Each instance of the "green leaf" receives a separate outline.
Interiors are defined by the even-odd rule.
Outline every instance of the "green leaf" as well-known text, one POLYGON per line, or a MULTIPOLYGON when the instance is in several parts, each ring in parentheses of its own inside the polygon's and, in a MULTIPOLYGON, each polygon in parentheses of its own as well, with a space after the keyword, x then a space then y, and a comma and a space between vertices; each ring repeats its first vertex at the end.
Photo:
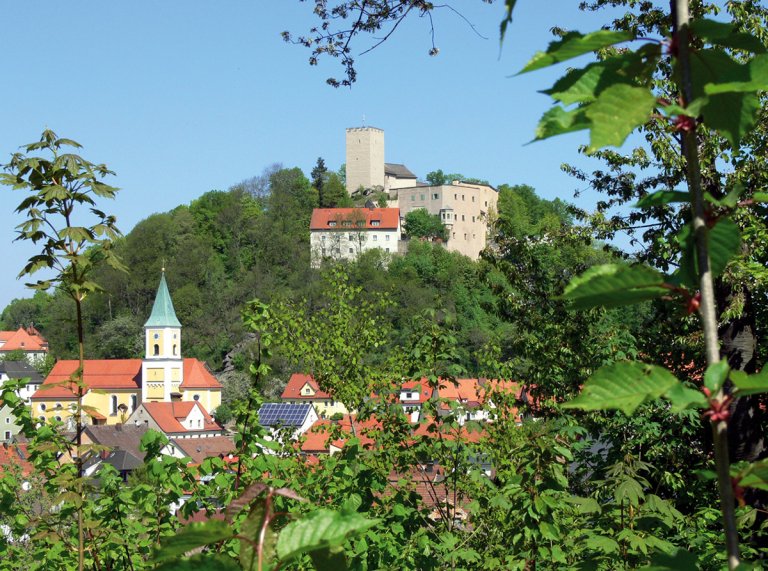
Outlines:
POLYGON ((739 396, 744 396, 768 392, 768 367, 763 367, 759 374, 749 375, 741 371, 731 371, 731 379, 737 390, 734 392, 739 396))
POLYGON ((586 382, 580 395, 575 399, 564 404, 563 408, 573 408, 585 410, 600 410, 619 409, 629 416, 643 403, 660 397, 681 383, 670 372, 661 367, 634 361, 625 361, 604 366, 597 370, 586 382))
POLYGON ((643 301, 658 298, 670 291, 663 286, 665 279, 659 272, 647 266, 641 265, 630 266, 617 264, 607 264, 593 267, 570 281, 560 299, 572 302, 570 309, 585 309, 599 306, 612 307, 636 303, 643 301))
POLYGON ((741 78, 728 81, 723 81, 715 83, 708 83, 704 86, 704 90, 707 95, 711 95, 732 92, 746 92, 765 91, 768 87, 768 53, 754 57, 751 61, 747 63, 743 73, 734 73, 734 75, 744 75, 741 78))
POLYGON ((583 109, 567 110, 560 106, 555 106, 545 112, 540 120, 535 132, 535 137, 534 141, 545 139, 554 136, 586 129, 590 128, 590 123, 583 109))
POLYGON ((727 360, 721 360, 719 362, 709 365, 705 371, 704 380, 704 384, 713 394, 719 391, 728 377, 730 370, 727 360))
POLYGON ((675 414, 691 408, 706 408, 708 404, 707 398, 701 391, 690 388, 680 383, 672 388, 663 395, 666 399, 670 401, 672 405, 671 410, 675 414))
POLYGON ((303 553, 340 546, 350 537, 360 533, 378 524, 379 520, 368 519, 363 514, 355 513, 348 513, 344 514, 326 509, 319 509, 296 521, 290 523, 280 533, 277 544, 277 551, 280 561, 287 561, 303 553))
POLYGON ((756 202, 768 202, 768 192, 755 192, 752 196, 752 200, 756 202))
POLYGON ((327 548, 325 549, 317 550, 310 553, 310 556, 317 571, 344 571, 349 569, 343 551, 335 552, 327 548))
POLYGON ((738 148, 740 141, 756 124, 758 112, 760 108, 760 100, 757 93, 726 93, 724 94, 710 96, 707 104, 703 109, 704 123, 710 128, 719 132, 734 148, 738 148))
POLYGON ((693 33, 703 39, 707 40, 712 44, 724 47, 744 50, 756 53, 762 53, 766 52, 766 48, 758 38, 751 34, 743 32, 737 32, 733 24, 707 19, 699 19, 691 22, 689 26, 693 33))
POLYGON ((591 121, 591 131, 590 148, 594 150, 607 146, 620 147, 635 128, 647 122, 653 112, 656 105, 656 98, 648 88, 619 84, 605 89, 598 97, 595 102, 588 107, 585 113, 591 121))
POLYGON ((161 546, 154 559, 158 562, 179 557, 195 548, 215 543, 233 537, 233 531, 227 522, 216 520, 210 520, 202 523, 191 523, 172 536, 165 538, 161 541, 161 546))
POLYGON ((156 571, 241 571, 240 566, 230 558, 221 556, 211 556, 207 555, 196 555, 190 558, 170 561, 153 568, 156 571))
POLYGON ((592 535, 585 539, 585 546, 589 549, 601 552, 605 554, 616 553, 619 551, 619 544, 614 540, 606 536, 592 535))
POLYGON ((766 459, 750 464, 739 476, 739 486, 747 488, 754 488, 764 490, 768 490, 768 459, 766 459))
POLYGON ((512 14, 517 0, 505 0, 505 16, 501 23, 500 28, 500 43, 504 44, 503 43, 508 25, 512 22, 512 14))
MULTIPOLYGON (((259 534, 266 515, 264 498, 263 498, 253 504, 246 518, 241 525, 239 535, 249 539, 250 541, 240 540, 240 562, 244 570, 256 569, 256 562, 258 558, 257 549, 253 542, 258 542, 259 534)), ((276 537, 275 533, 271 526, 267 527, 262 547, 263 561, 271 561, 274 557, 275 551, 276 537)))
POLYGON ((644 208, 664 205, 672 203, 690 202, 691 198, 689 192, 668 190, 660 190, 647 195, 643 197, 637 202, 635 206, 640 208, 644 208))
POLYGON ((567 33, 561 40, 550 43, 546 52, 537 52, 520 73, 524 73, 544 68, 614 44, 634 39, 634 34, 626 31, 618 31, 601 30, 584 35, 576 32, 567 33))
MULTIPOLYGON (((714 227, 707 232, 710 264, 713 279, 722 274, 730 260, 738 253, 740 246, 740 231, 737 225, 727 217, 719 220, 714 227)), ((675 275, 675 281, 695 289, 699 288, 699 275, 698 262, 691 225, 687 223, 678 234, 677 239, 683 250, 679 268, 675 275)))
POLYGON ((678 549, 672 553, 657 553, 653 555, 649 566, 642 567, 640 571, 699 571, 697 556, 683 549, 678 549))

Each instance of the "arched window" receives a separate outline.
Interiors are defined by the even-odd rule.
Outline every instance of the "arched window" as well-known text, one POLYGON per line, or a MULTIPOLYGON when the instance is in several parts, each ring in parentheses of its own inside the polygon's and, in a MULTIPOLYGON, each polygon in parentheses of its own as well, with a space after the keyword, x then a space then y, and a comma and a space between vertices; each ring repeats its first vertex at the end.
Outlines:
POLYGON ((138 401, 137 395, 131 395, 131 412, 132 412, 137 409, 138 401))
POLYGON ((153 349, 153 355, 155 356, 159 356, 160 349, 159 348, 159 344, 154 344, 153 349))
POLYGON ((176 356, 177 354, 177 346, 175 343, 173 346, 173 355, 176 356))
POLYGON ((115 415, 117 414, 118 402, 117 396, 113 395, 112 395, 110 399, 110 414, 115 415))
POLYGON ((62 404, 59 402, 58 401, 55 405, 56 410, 61 410, 62 408, 62 404))

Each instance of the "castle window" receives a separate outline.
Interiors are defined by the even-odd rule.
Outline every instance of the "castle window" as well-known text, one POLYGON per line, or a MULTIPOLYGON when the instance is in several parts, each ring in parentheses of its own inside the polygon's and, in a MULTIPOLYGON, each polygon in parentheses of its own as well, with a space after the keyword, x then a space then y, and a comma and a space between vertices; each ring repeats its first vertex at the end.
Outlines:
POLYGON ((474 204, 475 200, 475 196, 472 196, 472 201, 474 204))
POLYGON ((110 398, 110 414, 112 415, 116 415, 117 413, 118 401, 117 396, 113 395, 110 398))
POLYGON ((472 222, 475 222, 475 216, 472 217, 472 222))
POLYGON ((466 200, 465 199, 465 195, 463 193, 462 195, 462 201, 466 200))
POLYGON ((153 349, 153 355, 155 356, 159 356, 159 344, 154 344, 153 349))
POLYGON ((487 207, 488 206, 488 202, 486 200, 484 203, 485 207, 487 207))
POLYGON ((462 214, 462 221, 465 221, 465 215, 462 214))
POLYGON ((435 201, 436 200, 439 198, 439 194, 437 193, 433 193, 432 197, 435 201))

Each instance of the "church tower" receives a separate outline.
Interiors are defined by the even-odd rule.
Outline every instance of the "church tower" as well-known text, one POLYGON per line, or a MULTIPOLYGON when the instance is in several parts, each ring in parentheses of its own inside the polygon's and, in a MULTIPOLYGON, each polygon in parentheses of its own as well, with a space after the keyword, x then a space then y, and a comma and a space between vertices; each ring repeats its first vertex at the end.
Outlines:
POLYGON ((180 385, 183 379, 183 360, 181 356, 181 324, 176 316, 171 297, 169 293, 163 269, 151 314, 144 326, 145 332, 145 356, 142 363, 142 402, 157 401, 169 402, 180 398, 180 385))

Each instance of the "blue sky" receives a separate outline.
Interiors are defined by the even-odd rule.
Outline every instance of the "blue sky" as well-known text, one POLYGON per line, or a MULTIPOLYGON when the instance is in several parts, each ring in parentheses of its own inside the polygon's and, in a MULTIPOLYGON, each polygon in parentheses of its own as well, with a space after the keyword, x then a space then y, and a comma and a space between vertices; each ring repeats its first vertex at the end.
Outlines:
MULTIPOLYGON (((547 97, 536 92, 550 86, 563 68, 512 77, 537 50, 546 48, 553 25, 588 32, 607 20, 607 15, 579 13, 576 0, 520 1, 500 54, 497 30, 504 11, 502 0, 489 5, 477 0, 462 0, 453 4, 476 28, 482 39, 455 13, 444 8, 433 14, 439 56, 429 57, 430 29, 427 19, 412 18, 403 24, 386 44, 358 58, 358 82, 351 88, 333 89, 325 84, 326 77, 343 72, 339 63, 323 60, 317 68, 307 65, 308 50, 282 42, 281 31, 306 32, 315 22, 311 3, 294 0, 231 0, 227 2, 180 0, 115 2, 38 0, 34 2, 6 2, 3 7, 3 86, 0 109, 0 162, 4 163, 20 145, 34 141, 45 127, 85 145, 82 154, 91 161, 107 163, 117 174, 111 182, 122 189, 116 201, 99 205, 116 216, 124 233, 152 213, 166 211, 213 189, 225 189, 276 162, 310 171, 319 155, 334 169, 344 162, 344 129, 365 123, 386 130, 386 161, 404 163, 420 177, 436 169, 489 179, 492 183, 531 184, 542 197, 573 200, 573 191, 584 187, 560 171, 563 161, 598 168, 575 151, 587 138, 584 132, 530 145, 537 120, 549 105, 547 97)), ((4 215, 0 238, 6 261, 0 285, 0 306, 31 293, 14 277, 34 248, 14 241, 14 226, 22 220, 12 212, 23 196, 0 187, 0 208, 4 215)), ((353 52, 359 53, 371 45, 371 38, 359 38, 353 52)), ((575 202, 589 208, 596 196, 587 192, 575 202)))

